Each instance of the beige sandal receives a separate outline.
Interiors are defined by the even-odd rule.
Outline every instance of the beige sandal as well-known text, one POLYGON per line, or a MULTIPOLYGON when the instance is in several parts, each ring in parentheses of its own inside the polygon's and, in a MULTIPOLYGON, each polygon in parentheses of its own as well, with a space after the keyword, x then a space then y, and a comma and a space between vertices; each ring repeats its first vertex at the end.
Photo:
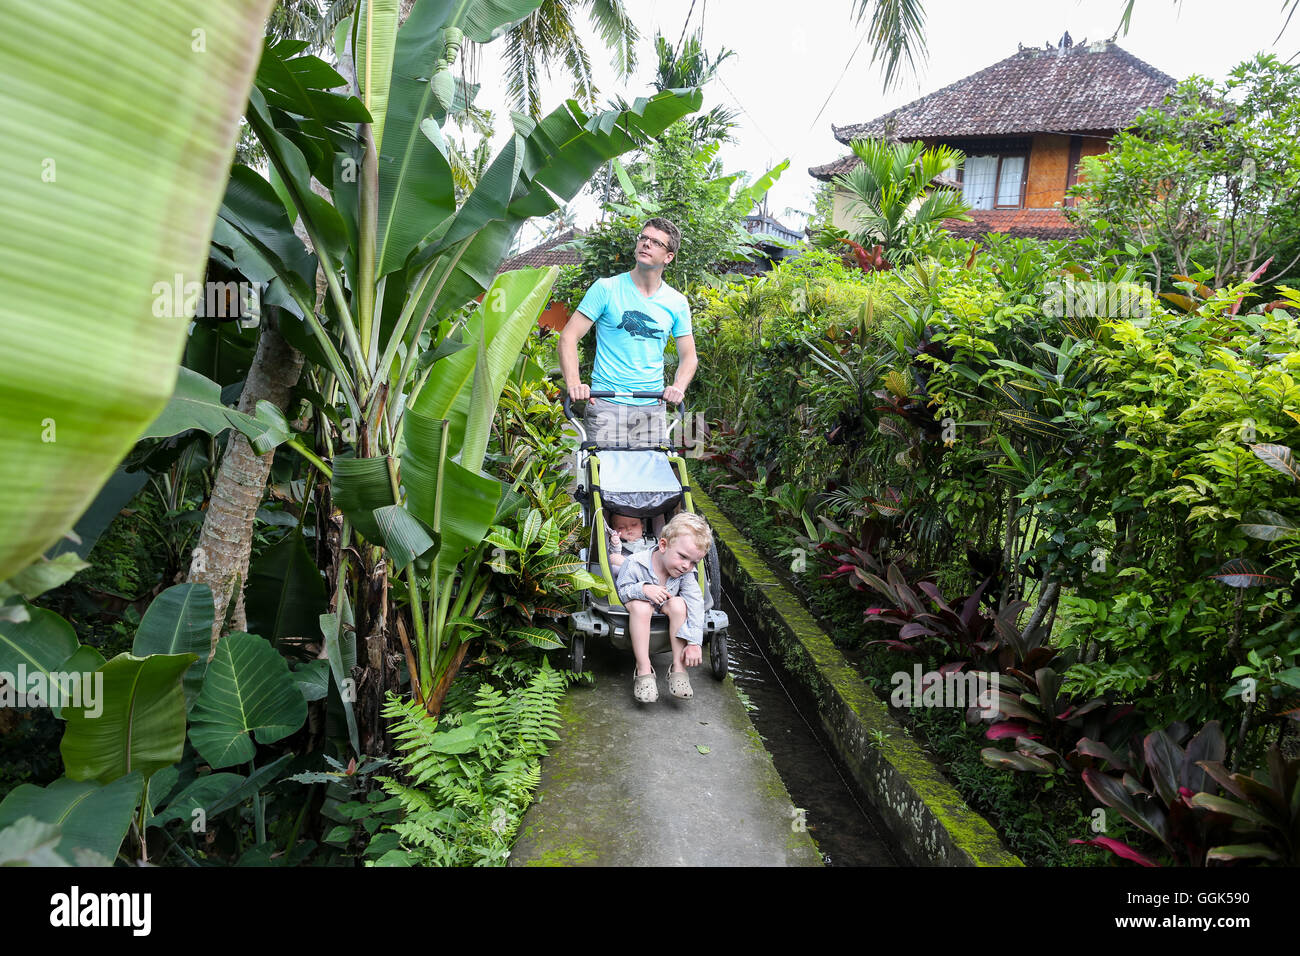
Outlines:
POLYGON ((651 673, 647 675, 639 675, 634 672, 633 693, 634 699, 639 702, 648 703, 656 702, 658 698, 657 682, 655 673, 652 667, 651 673))
POLYGON ((672 696, 682 699, 693 699, 693 690, 686 671, 673 672, 670 664, 670 669, 667 675, 668 688, 672 696))

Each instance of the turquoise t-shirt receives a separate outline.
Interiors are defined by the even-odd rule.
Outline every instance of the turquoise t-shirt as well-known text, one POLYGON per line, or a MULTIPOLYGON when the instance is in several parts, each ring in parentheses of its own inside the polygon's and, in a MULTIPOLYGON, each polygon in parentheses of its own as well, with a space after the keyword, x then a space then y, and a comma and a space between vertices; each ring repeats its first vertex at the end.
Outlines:
MULTIPOLYGON (((688 303, 686 297, 663 282, 652 297, 643 296, 628 272, 617 276, 596 280, 577 309, 596 325, 597 343, 591 383, 592 391, 662 391, 664 387, 663 358, 670 334, 673 338, 693 335, 688 303)), ((654 400, 623 398, 610 401, 639 405, 654 404, 654 400)))

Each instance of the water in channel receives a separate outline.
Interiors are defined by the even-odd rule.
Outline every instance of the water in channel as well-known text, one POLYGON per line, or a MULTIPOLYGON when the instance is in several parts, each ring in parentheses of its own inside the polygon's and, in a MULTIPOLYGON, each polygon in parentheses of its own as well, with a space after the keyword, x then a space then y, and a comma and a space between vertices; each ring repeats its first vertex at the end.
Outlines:
POLYGON ((804 820, 828 866, 898 866, 885 837, 886 829, 869 807, 859 802, 820 736, 815 709, 811 702, 795 703, 787 691, 787 679, 775 669, 748 628, 742 612, 724 595, 723 608, 729 616, 728 645, 731 677, 744 697, 749 717, 761 737, 796 807, 805 810, 804 820))

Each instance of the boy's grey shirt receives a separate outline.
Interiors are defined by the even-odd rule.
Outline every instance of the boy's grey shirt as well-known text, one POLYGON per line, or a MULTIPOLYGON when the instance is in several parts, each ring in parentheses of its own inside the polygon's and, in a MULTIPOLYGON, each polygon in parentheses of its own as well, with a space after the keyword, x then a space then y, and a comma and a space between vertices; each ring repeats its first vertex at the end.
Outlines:
MULTIPOLYGON (((702 644, 704 612, 704 603, 695 572, 693 570, 676 578, 668 577, 665 587, 670 595, 680 596, 686 604, 687 617, 677 635, 692 644, 702 644)), ((657 543, 652 549, 629 556, 619 569, 616 584, 620 600, 626 603, 631 600, 646 600, 643 591, 643 584, 659 584, 651 563, 653 554, 659 549, 657 543)))

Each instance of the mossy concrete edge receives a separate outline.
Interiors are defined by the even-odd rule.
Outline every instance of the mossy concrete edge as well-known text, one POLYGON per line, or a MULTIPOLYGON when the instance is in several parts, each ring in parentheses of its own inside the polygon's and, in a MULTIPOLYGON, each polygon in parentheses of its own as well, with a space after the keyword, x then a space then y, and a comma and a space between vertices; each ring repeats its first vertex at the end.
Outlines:
POLYGON ((693 486, 693 502, 715 531, 721 567, 731 600, 742 608, 790 673, 801 681, 817 703, 820 722, 863 795, 872 803, 911 865, 958 866, 1022 866, 1023 862, 1003 846, 992 826, 969 806, 927 758, 918 744, 892 716, 808 611, 769 568, 763 558, 704 492, 693 486))

